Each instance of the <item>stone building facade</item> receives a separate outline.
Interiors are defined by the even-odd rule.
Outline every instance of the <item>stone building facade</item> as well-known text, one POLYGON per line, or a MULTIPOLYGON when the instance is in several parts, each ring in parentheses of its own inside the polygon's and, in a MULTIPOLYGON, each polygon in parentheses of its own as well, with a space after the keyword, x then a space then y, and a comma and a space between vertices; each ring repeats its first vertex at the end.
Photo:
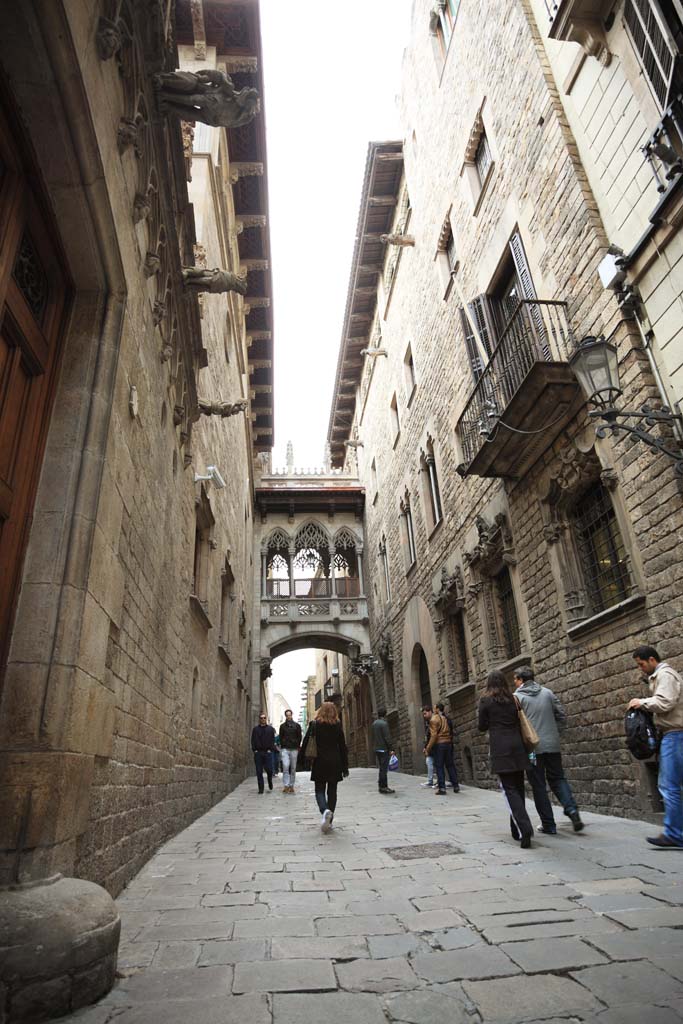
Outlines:
POLYGON ((549 54, 572 44, 546 43, 541 4, 490 0, 416 0, 399 97, 404 139, 369 146, 328 437, 334 461, 342 465, 350 438, 359 454, 359 477, 366 489, 366 561, 372 641, 374 697, 389 706, 404 765, 423 771, 421 703, 446 700, 458 725, 461 766, 466 781, 491 786, 486 739, 476 732, 476 703, 489 670, 530 664, 567 706, 566 765, 580 803, 601 812, 640 816, 657 812, 652 766, 635 765, 624 748, 622 723, 626 700, 642 688, 630 654, 637 643, 652 642, 675 663, 682 655, 681 561, 677 549, 683 515, 681 487, 670 460, 622 435, 599 436, 568 360, 584 336, 608 335, 618 351, 625 409, 660 400, 657 377, 668 373, 663 359, 655 371, 632 306, 618 290, 605 289, 597 272, 613 241, 601 197, 592 184, 549 54))
POLYGON ((264 125, 260 114, 237 125, 234 100, 227 128, 182 122, 161 102, 167 91, 225 81, 216 72, 232 72, 235 89, 262 89, 258 0, 179 1, 104 0, 100 3, 29 2, 0 8, 0 378, 2 598, 0 625, 0 887, 0 935, 13 949, 0 950, 0 1019, 60 1014, 94 999, 113 982, 119 924, 112 899, 156 849, 243 779, 249 764, 248 737, 251 724, 253 473, 255 455, 272 446, 272 322, 264 125), (206 292, 213 268, 227 272, 228 291, 206 292), (210 78, 163 79, 177 67, 214 74, 210 78))

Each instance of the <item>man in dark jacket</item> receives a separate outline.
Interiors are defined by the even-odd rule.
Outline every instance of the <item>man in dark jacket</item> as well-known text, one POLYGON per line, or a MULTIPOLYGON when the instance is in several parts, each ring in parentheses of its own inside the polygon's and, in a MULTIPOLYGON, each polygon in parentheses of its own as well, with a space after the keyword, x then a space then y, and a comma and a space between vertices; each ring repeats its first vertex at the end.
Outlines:
POLYGON ((393 753, 392 741, 384 707, 380 707, 377 712, 377 717, 371 726, 372 740, 379 770, 378 785, 380 794, 391 794, 396 791, 388 787, 388 766, 390 757, 393 753))
POLYGON ((451 742, 450 747, 446 748, 444 755, 445 763, 444 761, 445 772, 448 776, 454 792, 457 793, 460 789, 454 757, 455 727, 451 718, 445 714, 445 705, 442 703, 437 703, 436 709, 446 720, 450 733, 451 742))
POLYGON ((283 793, 294 793, 294 788, 296 776, 296 768, 299 749, 302 741, 302 732, 301 725, 293 720, 293 712, 289 708, 285 712, 285 721, 280 725, 279 734, 283 773, 283 793))
POLYGON ((272 755, 275 743, 275 731, 273 727, 267 724, 267 717, 265 713, 261 713, 259 717, 259 724, 253 728, 251 736, 251 747, 254 754, 255 767, 259 794, 264 794, 263 770, 265 769, 267 775, 269 791, 273 789, 272 762, 272 755))
POLYGON ((536 764, 531 764, 526 773, 533 792, 534 802, 541 819, 539 831, 548 834, 556 834, 557 830, 552 808, 547 791, 548 785, 563 806, 564 812, 571 820, 575 831, 581 831, 584 827, 573 793, 564 773, 561 754, 560 732, 566 728, 566 714, 559 700, 551 690, 535 681, 533 671, 528 665, 516 670, 514 678, 515 696, 539 736, 539 743, 535 751, 536 764))

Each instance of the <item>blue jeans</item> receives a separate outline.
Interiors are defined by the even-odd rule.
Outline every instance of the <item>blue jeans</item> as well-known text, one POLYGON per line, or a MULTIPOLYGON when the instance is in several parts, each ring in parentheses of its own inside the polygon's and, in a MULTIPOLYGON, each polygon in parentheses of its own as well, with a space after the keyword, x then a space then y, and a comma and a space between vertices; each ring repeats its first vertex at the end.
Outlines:
POLYGON ((439 790, 445 790, 446 787, 445 778, 447 772, 450 780, 454 788, 458 786, 458 781, 453 754, 453 748, 451 743, 436 743, 432 749, 437 777, 437 785, 439 790))
POLYGON ((578 812, 578 808, 572 790, 565 776, 560 752, 536 753, 536 765, 527 769, 527 777, 532 787, 535 805, 544 827, 551 831, 556 829, 552 808, 547 793, 546 783, 562 806, 566 815, 570 816, 578 812))
POLYGON ((254 759, 259 793, 264 793, 264 788, 263 771, 265 770, 267 776, 269 788, 272 789, 272 752, 254 751, 254 759))
POLYGON ((378 785, 379 790, 388 788, 388 765, 390 757, 390 751, 376 750, 376 757, 379 770, 378 785))
POLYGON ((663 830, 665 835, 679 844, 683 844, 683 731, 664 732, 660 746, 659 759, 658 788, 664 802, 665 809, 663 830))
POLYGON ((321 815, 325 810, 329 810, 334 813, 337 801, 337 782, 321 782, 315 782, 315 796, 321 815))
POLYGON ((433 784, 434 774, 434 759, 432 755, 427 755, 426 758, 427 775, 427 779, 428 783, 433 784))

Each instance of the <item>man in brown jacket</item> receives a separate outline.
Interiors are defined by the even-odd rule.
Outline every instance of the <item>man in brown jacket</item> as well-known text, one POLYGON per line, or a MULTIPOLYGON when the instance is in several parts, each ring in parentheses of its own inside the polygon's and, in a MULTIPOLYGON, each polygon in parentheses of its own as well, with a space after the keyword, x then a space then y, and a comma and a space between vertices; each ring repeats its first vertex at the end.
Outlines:
MULTIPOLYGON (((436 795, 446 795, 445 780, 445 772, 448 758, 448 754, 452 752, 452 734, 448 719, 436 707, 429 723, 429 739, 425 748, 425 756, 433 756, 437 779, 437 788, 436 795)), ((449 777, 456 793, 459 789, 457 777, 448 764, 449 777)))
POLYGON ((658 787, 663 799, 665 810, 662 835, 647 838, 648 842, 658 848, 683 848, 683 678, 666 662, 661 660, 656 649, 648 645, 643 645, 634 650, 633 657, 648 681, 651 696, 645 699, 633 698, 627 708, 642 708, 654 713, 656 724, 662 733, 659 755, 658 787))

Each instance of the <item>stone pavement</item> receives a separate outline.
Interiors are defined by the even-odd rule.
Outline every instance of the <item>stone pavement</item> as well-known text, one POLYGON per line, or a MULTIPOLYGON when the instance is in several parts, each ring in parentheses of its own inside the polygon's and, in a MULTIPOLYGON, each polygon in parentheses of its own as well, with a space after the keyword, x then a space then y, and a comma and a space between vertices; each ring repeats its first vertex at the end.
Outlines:
POLYGON ((598 1024, 672 1024, 683 1021, 683 852, 653 850, 644 842, 653 825, 585 813, 586 831, 576 835, 560 811, 558 837, 540 836, 530 851, 522 851, 509 835, 505 805, 499 793, 471 788, 438 799, 413 776, 392 775, 396 796, 379 796, 374 771, 355 768, 341 787, 334 831, 323 836, 308 775, 299 775, 297 795, 283 796, 279 780, 274 791, 259 797, 251 779, 169 843, 150 862, 119 899, 123 929, 117 986, 101 1003, 64 1019, 80 1024, 318 1024, 325 1019, 332 1024, 458 1024, 571 1021, 598 1024), (410 855, 439 853, 436 843, 453 844, 439 855, 396 860, 395 847, 410 855))

